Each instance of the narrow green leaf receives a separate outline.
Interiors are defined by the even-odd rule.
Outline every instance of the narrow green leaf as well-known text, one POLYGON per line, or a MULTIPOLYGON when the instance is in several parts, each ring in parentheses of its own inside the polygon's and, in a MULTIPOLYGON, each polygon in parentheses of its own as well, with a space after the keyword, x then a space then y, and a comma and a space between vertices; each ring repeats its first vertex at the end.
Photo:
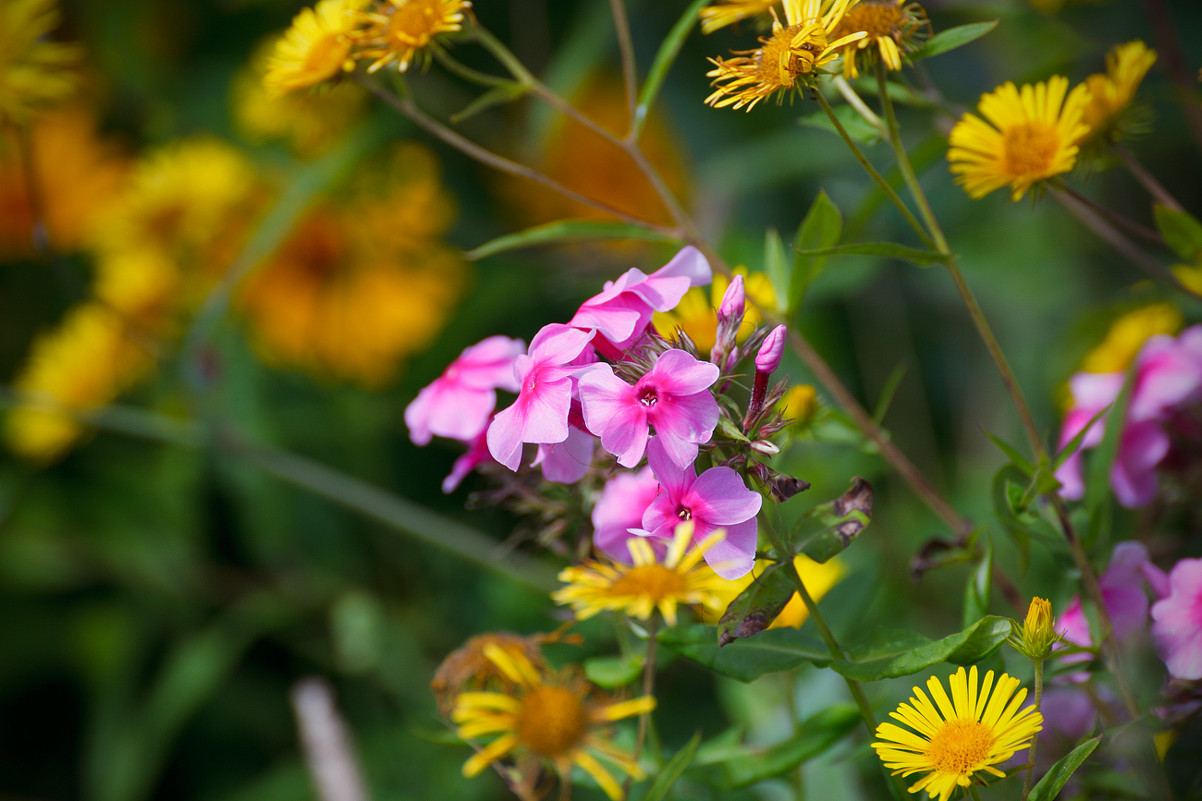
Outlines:
POLYGON ((1127 414, 1127 409, 1132 392, 1133 374, 1129 372, 1122 388, 1107 417, 1102 440, 1094 450, 1089 465, 1086 481, 1084 504, 1086 509, 1095 512, 1112 496, 1110 484, 1110 475, 1117 453, 1127 414))
POLYGON ((1157 227, 1171 249, 1175 251, 1181 258, 1194 263, 1202 257, 1202 223, 1186 212, 1173 210, 1164 205, 1156 204, 1154 208, 1154 214, 1157 227))
POLYGON ((663 234, 630 223, 579 219, 567 219, 537 226, 512 234, 503 235, 464 253, 466 259, 476 261, 502 252, 524 248, 579 241, 621 239, 669 241, 663 234))
POLYGON ((524 85, 516 82, 507 82, 506 85, 494 87, 473 99, 469 104, 450 118, 453 123, 458 124, 488 109, 518 100, 526 95, 529 90, 524 85))
POLYGON ((831 663, 831 667, 845 677, 862 681, 872 681, 911 675, 941 662, 949 661, 959 665, 978 661, 1000 646, 1011 632, 1009 619, 996 616, 987 616, 958 633, 936 641, 919 644, 902 652, 864 661, 837 660, 831 663))
POLYGON ((787 298, 786 308, 791 314, 798 308, 807 288, 822 270, 826 261, 824 257, 807 254, 801 251, 828 248, 838 242, 842 229, 842 215, 824 191, 820 189, 799 227, 792 244, 794 251, 792 277, 787 298))
POLYGON ((633 124, 634 137, 637 138, 645 124, 650 111, 671 67, 679 53, 688 35, 697 24, 699 13, 709 0, 695 0, 686 9, 664 39, 652 62, 648 75, 638 95, 633 124))
POLYGON ((873 412, 872 420, 880 426, 895 395, 898 388, 906 373, 905 365, 898 363, 886 381, 873 412))
POLYGON ((643 797, 641 801, 663 801, 676 781, 693 760, 702 736, 699 731, 680 749, 673 756, 656 775, 654 780, 643 797))
POLYGON ((1098 735, 1076 747, 1068 754, 1055 763, 1046 775, 1033 787, 1029 797, 1029 801, 1053 801, 1073 774, 1093 752, 1101 742, 1102 735, 1098 735))
POLYGON ((1033 475, 1035 471, 1034 466, 1021 455, 1015 448, 1004 441, 988 432, 984 432, 987 437, 997 446, 1024 475, 1029 476, 1033 475))
POLYGON ((718 644, 724 646, 738 639, 751 637, 766 629, 781 612, 796 590, 796 580, 791 563, 782 562, 772 565, 765 570, 731 602, 719 621, 718 644))
POLYGON ((765 233, 764 251, 763 260, 765 271, 774 288, 777 299, 777 312, 787 312, 787 302, 790 295, 790 288, 794 280, 794 262, 788 257, 779 234, 774 228, 769 228, 765 233))
MULTIPOLYGON (((834 108, 835 116, 853 141, 865 145, 874 145, 882 139, 882 132, 855 109, 846 105, 841 105, 834 108)), ((838 131, 834 124, 824 110, 802 117, 798 120, 799 124, 805 127, 826 131, 838 136, 838 131)))
POLYGON ((1079 450, 1085 438, 1095 424, 1110 411, 1113 405, 1108 405, 1097 412, 1083 428, 1056 455, 1052 463, 1053 471, 1059 469, 1070 456, 1079 450))
POLYGON ((922 249, 914 248, 891 242, 879 242, 875 243, 857 243, 838 246, 809 249, 796 249, 797 255, 811 257, 826 257, 834 255, 861 255, 895 259, 909 262, 921 266, 948 261, 952 256, 922 249))
POLYGON ((595 684, 607 689, 615 689, 627 686, 633 682, 641 675, 643 667, 643 660, 636 656, 624 656, 595 657, 585 660, 583 664, 587 678, 595 684))
POLYGON ((669 649, 693 660, 721 675, 747 683, 765 674, 792 669, 807 663, 822 666, 829 664, 831 659, 830 653, 818 640, 792 628, 769 629, 750 639, 738 640, 724 647, 717 645, 717 629, 711 625, 679 625, 660 632, 659 642, 669 649))
POLYGON ((766 747, 744 747, 723 761, 696 768, 689 773, 699 781, 723 791, 737 790, 767 779, 783 775, 815 756, 823 753, 857 727, 860 721, 858 710, 849 704, 830 707, 799 723, 800 734, 781 743, 766 747))
POLYGON ((963 624, 968 627, 982 618, 987 614, 991 595, 992 581, 993 551, 991 545, 987 545, 985 553, 977 568, 969 578, 965 588, 963 624))
POLYGON ((993 20, 984 22, 974 23, 959 26, 940 32, 927 41, 924 46, 907 56, 908 61, 913 62, 948 52, 968 44, 984 36, 993 30, 998 24, 1000 20, 993 20))

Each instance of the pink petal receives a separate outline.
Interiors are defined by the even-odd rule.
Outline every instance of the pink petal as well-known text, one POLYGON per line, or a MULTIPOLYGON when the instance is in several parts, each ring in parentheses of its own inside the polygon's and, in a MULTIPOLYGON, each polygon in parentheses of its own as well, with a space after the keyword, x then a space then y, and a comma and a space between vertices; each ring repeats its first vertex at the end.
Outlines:
POLYGON ((537 457, 531 466, 541 466, 544 477, 549 481, 557 483, 572 484, 581 480, 587 473, 591 464, 596 439, 587 433, 575 428, 569 428, 568 438, 560 443, 539 445, 537 457))
POLYGON ((708 285, 712 280, 712 270, 706 258, 695 247, 687 246, 679 251, 670 262, 655 272, 653 276, 683 276, 688 278, 693 287, 708 285))
POLYGON ((755 516, 760 510, 763 499, 760 494, 747 488, 737 472, 727 467, 717 467, 704 471, 689 490, 690 499, 698 498, 705 511, 693 508, 695 517, 701 517, 713 524, 727 526, 743 522, 755 516))
POLYGON ((489 452, 496 461, 506 466, 512 471, 516 471, 521 461, 522 430, 527 409, 523 406, 516 403, 506 409, 497 413, 487 430, 486 437, 489 452))
MULTIPOLYGON (((657 436, 649 441, 647 448, 647 457, 648 463, 659 483, 663 488, 665 494, 671 497, 674 505, 687 492, 696 479, 696 472, 691 465, 683 467, 675 464, 665 451, 662 443, 657 436)), ((650 526, 644 525, 649 530, 650 526)))
POLYGON ((591 334, 563 324, 548 324, 537 333, 531 343, 529 354, 533 360, 541 365, 566 365, 580 355, 591 339, 591 334))
POLYGON ((652 369, 639 383, 645 381, 652 382, 661 392, 676 395, 692 395, 706 390, 716 382, 720 373, 719 368, 712 363, 699 361, 685 351, 677 349, 669 349, 660 355, 652 369))
MULTIPOLYGON (((754 518, 741 523, 724 527, 727 534, 723 540, 706 549, 704 557, 708 565, 721 577, 730 580, 739 578, 747 574, 754 565, 757 540, 757 524, 754 518)), ((695 542, 702 535, 699 529, 694 536, 695 542)))

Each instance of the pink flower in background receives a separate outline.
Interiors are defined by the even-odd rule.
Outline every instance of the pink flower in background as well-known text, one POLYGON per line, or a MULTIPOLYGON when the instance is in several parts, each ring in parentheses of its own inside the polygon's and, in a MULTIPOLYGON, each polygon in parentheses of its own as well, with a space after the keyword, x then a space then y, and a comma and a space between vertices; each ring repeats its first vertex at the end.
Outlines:
POLYGON ((1187 558, 1179 561, 1169 574, 1169 594, 1152 606, 1152 633, 1158 649, 1171 675, 1179 679, 1196 680, 1202 678, 1202 558, 1187 558))
POLYGON ((729 467, 712 467, 698 477, 692 465, 683 469, 677 466, 657 443, 657 436, 648 447, 648 462, 660 485, 660 492, 643 515, 642 527, 653 537, 666 541, 671 540, 677 525, 684 520, 692 520, 694 524, 694 543, 699 543, 718 528, 725 528, 726 538, 705 551, 705 560, 717 574, 727 579, 739 578, 751 570, 754 563, 758 529, 756 516, 762 505, 762 496, 746 487, 738 473, 729 467))
POLYGON ((629 529, 641 527, 644 513, 655 498, 660 487, 650 468, 646 468, 636 473, 618 473, 606 483, 593 509, 591 517, 594 529, 593 541, 596 548, 617 561, 630 564, 632 560, 626 542, 632 535, 629 529))
POLYGON ((449 494, 457 489, 463 479, 479 465, 494 461, 488 449, 486 439, 486 431, 481 431, 470 443, 469 450, 454 462, 451 472, 444 480, 442 484, 442 490, 445 494, 449 494))
POLYGON ((427 445, 433 435, 470 442, 483 432, 496 405, 496 388, 517 392, 519 386, 514 374, 514 361, 525 349, 522 341, 502 336, 493 336, 465 349, 457 359, 433 382, 421 390, 415 400, 406 407, 404 417, 412 441, 418 445, 427 445))
POLYGON ((622 466, 635 467, 643 456, 648 440, 650 426, 654 426, 657 438, 670 459, 679 467, 690 465, 697 457, 699 445, 709 441, 718 422, 719 412, 717 402, 708 389, 719 377, 719 368, 708 362, 701 362, 682 350, 670 349, 661 354, 652 368, 632 386, 616 376, 608 364, 596 364, 580 374, 578 387, 585 421, 589 430, 600 437, 602 446, 617 457, 622 466))
POLYGON ((612 357, 627 349, 644 330, 651 319, 653 311, 667 311, 675 307, 689 287, 707 285, 712 279, 712 272, 706 259, 695 248, 685 247, 668 264, 648 276, 636 268, 631 268, 614 282, 606 282, 602 292, 584 302, 569 323, 572 327, 595 331, 600 340, 596 344, 612 357))
POLYGON ((567 439, 569 433, 568 418, 572 396, 572 376, 579 368, 579 362, 590 341, 590 333, 560 324, 551 324, 540 330, 531 343, 528 355, 519 355, 515 361, 514 372, 520 387, 519 396, 512 405, 498 413, 487 431, 487 443, 492 456, 511 470, 516 470, 520 463, 522 443, 560 443, 567 439))
POLYGON ((578 482, 586 475, 591 464, 596 440, 590 433, 569 425, 568 436, 563 442, 550 444, 539 444, 537 455, 531 466, 540 466, 545 479, 554 483, 570 484, 578 482))

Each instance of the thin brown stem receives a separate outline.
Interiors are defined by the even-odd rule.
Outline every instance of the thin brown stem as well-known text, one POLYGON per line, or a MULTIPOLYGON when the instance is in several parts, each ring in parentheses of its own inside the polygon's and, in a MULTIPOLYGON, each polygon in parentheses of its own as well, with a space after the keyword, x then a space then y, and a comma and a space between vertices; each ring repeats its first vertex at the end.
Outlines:
POLYGON ((1124 166, 1158 202, 1175 211, 1182 212, 1185 210, 1176 199, 1135 157, 1128 149, 1120 145, 1114 145, 1111 150, 1117 155, 1124 166))
POLYGON ((1066 194, 1101 217, 1105 218, 1110 224, 1146 241, 1164 247, 1165 243, 1164 239, 1157 231, 1139 224, 1119 213, 1101 205, 1065 184, 1061 184, 1058 188, 1066 194))
POLYGON ((1188 69, 1186 59, 1177 36, 1178 27, 1174 23, 1163 0, 1145 0, 1148 17, 1153 28, 1157 48, 1162 58, 1162 62, 1178 95, 1178 104, 1183 113, 1197 148, 1202 152, 1202 107, 1198 102, 1198 93, 1192 72, 1188 69))
POLYGON ((624 0, 610 0, 610 4, 621 58, 624 85, 627 103, 630 128, 634 129, 637 100, 637 70, 629 20, 625 9, 624 0))

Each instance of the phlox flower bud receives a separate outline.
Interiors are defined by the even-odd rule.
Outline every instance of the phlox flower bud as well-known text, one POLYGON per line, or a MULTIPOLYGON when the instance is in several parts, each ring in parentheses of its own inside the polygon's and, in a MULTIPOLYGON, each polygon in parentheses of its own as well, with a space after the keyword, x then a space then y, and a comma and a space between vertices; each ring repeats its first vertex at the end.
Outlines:
POLYGON ((788 328, 784 325, 778 325, 764 340, 755 358, 756 371, 771 375, 779 366, 783 355, 788 328))
POLYGON ((741 322, 745 312, 745 293, 743 276, 736 274, 725 291, 718 310, 719 324, 724 320, 736 318, 741 322))

